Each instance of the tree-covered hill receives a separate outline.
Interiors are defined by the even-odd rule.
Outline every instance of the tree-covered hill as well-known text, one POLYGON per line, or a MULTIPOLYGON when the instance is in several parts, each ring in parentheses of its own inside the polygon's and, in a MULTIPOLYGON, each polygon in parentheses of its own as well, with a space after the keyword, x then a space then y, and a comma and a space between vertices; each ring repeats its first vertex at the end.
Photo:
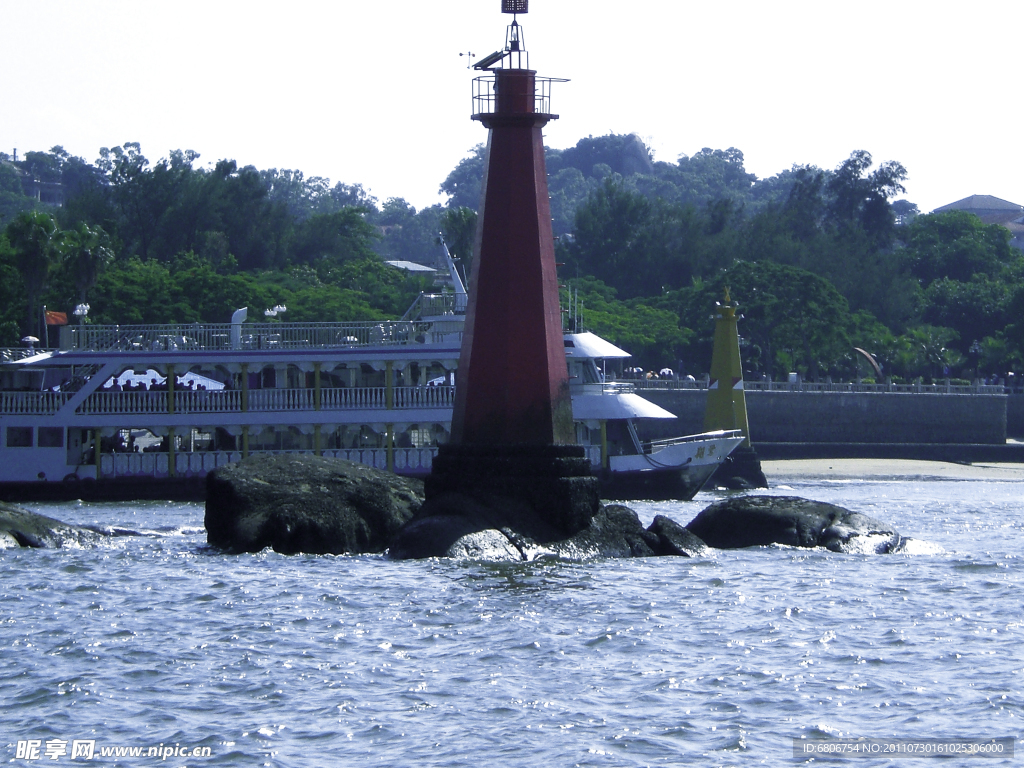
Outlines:
MULTIPOLYGON (((815 378, 857 376, 853 346, 869 350, 882 362, 885 373, 906 378, 974 377, 1018 368, 1024 352, 1024 262, 1005 229, 959 211, 919 216, 915 205, 900 198, 908 171, 892 159, 876 165, 868 152, 856 151, 834 170, 798 165, 763 180, 746 171, 740 149, 705 149, 672 162, 659 161, 637 136, 611 135, 581 139, 573 148, 547 150, 549 189, 562 276, 582 300, 584 323, 632 352, 645 368, 678 367, 699 375, 709 364, 710 313, 726 286, 741 304, 744 363, 751 375, 780 376, 793 369, 815 378)), ((228 159, 204 167, 195 152, 179 149, 152 163, 136 142, 100 150, 94 163, 70 155, 60 147, 14 159, 0 153, 0 344, 13 345, 27 332, 38 336, 42 306, 64 312, 88 302, 90 323, 225 321, 235 307, 287 304, 289 321, 397 317, 425 284, 383 264, 388 258, 433 263, 438 231, 468 269, 485 160, 483 146, 472 149, 439 186, 448 203, 418 210, 399 197, 380 202, 358 184, 336 183, 295 170, 244 168, 228 159), (62 206, 40 201, 43 189, 61 191, 62 206)))

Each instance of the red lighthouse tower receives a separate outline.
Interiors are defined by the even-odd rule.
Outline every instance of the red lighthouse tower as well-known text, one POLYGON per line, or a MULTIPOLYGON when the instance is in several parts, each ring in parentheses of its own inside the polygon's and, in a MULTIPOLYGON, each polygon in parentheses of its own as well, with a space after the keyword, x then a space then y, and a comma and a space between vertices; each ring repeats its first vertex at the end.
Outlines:
MULTIPOLYGON (((557 116, 550 112, 551 78, 540 79, 530 68, 520 25, 514 17, 507 34, 505 48, 474 65, 491 73, 474 80, 473 117, 489 129, 487 163, 476 238, 476 256, 470 281, 469 299, 452 427, 453 442, 467 444, 570 444, 575 442, 564 348, 545 165, 542 127, 557 116)), ((503 0, 504 13, 526 13, 528 0, 503 0)))
POLYGON ((441 446, 426 484, 425 514, 450 514, 449 510, 477 509, 473 516, 494 520, 496 511, 517 509, 535 537, 571 534, 587 526, 599 507, 598 487, 582 448, 576 445, 565 356, 544 155, 542 127, 557 116, 550 111, 551 78, 540 78, 530 69, 522 29, 514 15, 527 12, 528 0, 502 0, 502 12, 514 14, 504 47, 473 65, 487 74, 473 80, 473 118, 489 129, 487 163, 476 235, 475 252, 457 382, 451 443, 441 446))

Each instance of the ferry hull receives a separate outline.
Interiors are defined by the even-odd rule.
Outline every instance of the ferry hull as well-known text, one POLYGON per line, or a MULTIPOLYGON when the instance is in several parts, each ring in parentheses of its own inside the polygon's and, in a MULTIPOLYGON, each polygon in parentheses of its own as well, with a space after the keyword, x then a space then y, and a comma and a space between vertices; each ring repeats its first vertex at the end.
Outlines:
POLYGON ((688 466, 675 469, 664 469, 629 472, 619 472, 601 471, 598 476, 601 484, 601 498, 612 500, 691 500, 701 489, 718 468, 719 464, 688 466))

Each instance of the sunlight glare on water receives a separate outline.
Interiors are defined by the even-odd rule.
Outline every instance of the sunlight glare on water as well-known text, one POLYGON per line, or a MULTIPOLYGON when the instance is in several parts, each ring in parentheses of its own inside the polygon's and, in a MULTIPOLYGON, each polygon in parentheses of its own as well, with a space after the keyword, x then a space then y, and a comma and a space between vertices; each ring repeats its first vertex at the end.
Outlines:
MULTIPOLYGON (((130 528, 148 535, 116 538, 98 549, 0 550, 4 575, 0 627, 4 741, 13 760, 18 740, 93 739, 99 745, 208 745, 212 757, 179 759, 175 765, 377 765, 394 766, 563 765, 604 766, 777 764, 792 761, 792 739, 837 736, 901 738, 1004 737, 1021 731, 1024 660, 1022 648, 1020 484, 995 482, 840 482, 789 480, 769 492, 833 502, 891 523, 915 541, 904 555, 847 555, 777 546, 715 552, 711 557, 493 564, 440 561, 393 562, 381 557, 225 555, 206 547, 202 505, 166 503, 25 505, 68 522, 130 528)), ((703 493, 693 502, 633 502, 645 525, 660 513, 685 523, 717 496, 703 493)))

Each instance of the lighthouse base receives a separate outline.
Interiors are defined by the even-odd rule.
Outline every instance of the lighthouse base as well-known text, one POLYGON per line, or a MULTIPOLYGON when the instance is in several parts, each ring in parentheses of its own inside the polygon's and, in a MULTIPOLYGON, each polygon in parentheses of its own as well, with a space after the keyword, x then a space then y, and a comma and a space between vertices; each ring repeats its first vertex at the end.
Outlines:
POLYGON ((431 514, 443 514, 445 506, 462 507, 468 503, 485 515, 489 509, 509 527, 538 540, 553 540, 570 536, 586 528, 600 508, 599 480, 591 474, 591 467, 582 447, 574 445, 510 445, 502 446, 462 444, 441 446, 433 462, 432 472, 425 480, 425 511, 429 508, 431 514))
POLYGON ((744 447, 740 445, 722 463, 708 481, 706 486, 726 488, 732 490, 744 490, 754 488, 767 488, 768 484, 756 452, 752 447, 744 447))

